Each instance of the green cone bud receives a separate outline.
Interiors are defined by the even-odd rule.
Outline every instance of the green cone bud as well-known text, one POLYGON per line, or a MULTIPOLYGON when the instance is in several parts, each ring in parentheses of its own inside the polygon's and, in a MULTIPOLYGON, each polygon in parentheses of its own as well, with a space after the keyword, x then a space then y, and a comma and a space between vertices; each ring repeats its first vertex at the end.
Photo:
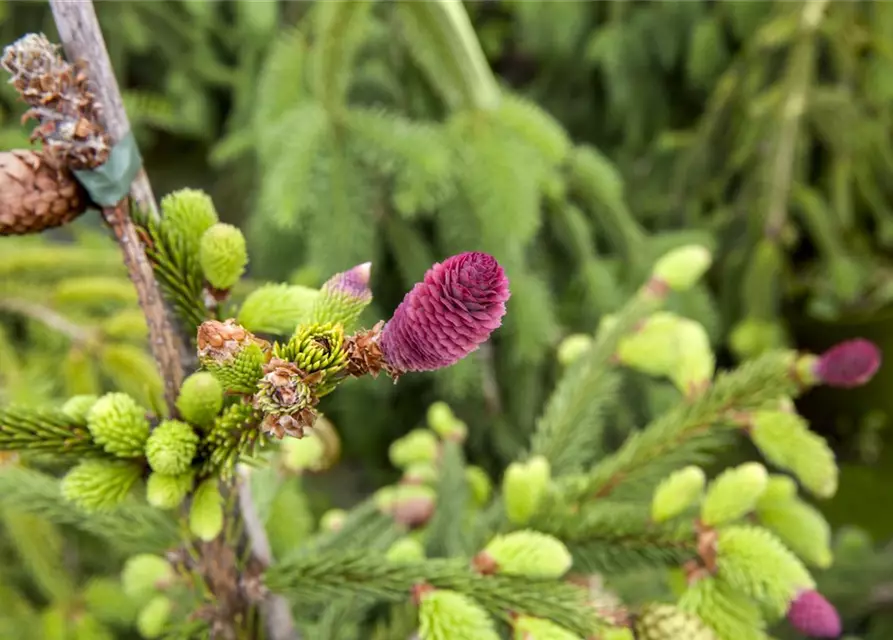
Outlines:
POLYGON ((190 423, 203 427, 211 423, 222 409, 224 400, 223 395, 224 391, 222 385, 214 375, 208 372, 197 372, 187 377, 182 384, 176 403, 177 408, 182 418, 190 423))
POLYGON ((136 619, 138 611, 138 603, 124 592, 120 580, 101 577, 94 577, 89 580, 83 589, 83 599, 87 609, 93 613, 99 621, 112 625, 128 627, 132 625, 136 619))
POLYGON ((410 527, 415 527, 425 524, 433 514, 436 505, 437 497, 436 491, 430 487, 423 485, 401 484, 383 487, 374 494, 375 503, 382 512, 391 515, 397 523, 410 527))
POLYGON ((570 335, 563 339, 559 345, 557 355, 558 360, 561 365, 566 366, 570 365, 584 355, 590 348, 594 340, 590 334, 581 334, 570 335))
POLYGON ((762 503, 758 506, 757 515, 761 524, 777 535, 784 544, 808 564, 824 569, 831 565, 833 558, 831 547, 831 532, 829 524, 821 513, 810 505, 795 498, 784 502, 762 503))
POLYGON ((144 446, 148 437, 150 428, 145 409, 141 407, 135 400, 125 393, 109 393, 97 400, 87 414, 87 425, 93 439, 109 453, 122 458, 131 458, 142 457, 144 446))
POLYGON ((765 604, 775 615, 783 615, 798 592, 805 589, 815 589, 815 583, 806 568, 796 556, 781 543, 777 537, 767 530, 760 527, 737 525, 718 530, 717 555, 718 577, 734 589, 765 604))
POLYGON ((795 481, 788 476, 775 474, 771 474, 768 479, 765 491, 764 491, 757 504, 757 509, 768 508, 785 504, 797 499, 797 485, 795 481))
POLYGON ((188 254, 197 257, 201 239, 206 231, 218 222, 219 218, 212 200, 209 195, 200 190, 185 188, 171 193, 162 198, 159 204, 162 214, 162 224, 164 228, 179 238, 188 254))
POLYGON ((77 422, 82 424, 87 422, 87 417, 91 409, 98 400, 99 396, 86 394, 88 395, 77 395, 70 398, 62 405, 62 410, 68 417, 77 422))
POLYGON ((715 372, 715 358, 706 329, 700 323, 687 319, 682 319, 677 326, 675 334, 675 347, 677 355, 675 362, 669 373, 669 377, 676 387, 683 393, 689 395, 702 388, 712 380, 715 372))
POLYGON ((670 251, 663 255, 655 264, 652 271, 652 277, 661 281, 675 291, 686 291, 695 285, 708 270, 712 262, 712 257, 710 252, 707 248, 696 245, 688 245, 670 251))
POLYGON ((318 290, 305 286, 274 283, 270 283, 257 288, 249 294, 240 307, 237 318, 240 325, 253 332, 260 332, 279 335, 291 335, 299 325, 311 322, 311 314, 314 306, 321 294, 318 290))
POLYGON ((199 257, 202 270, 208 282, 215 288, 221 290, 228 290, 238 282, 244 272, 248 262, 248 257, 245 238, 241 231, 237 227, 223 223, 216 223, 202 235, 199 250, 199 257))
POLYGON ((427 414, 427 418, 428 426, 443 439, 459 442, 463 442, 467 436, 467 425, 456 417, 449 406, 444 402, 440 401, 432 404, 429 408, 427 414))
POLYGON ((151 640, 162 637, 170 617, 171 612, 173 608, 173 603, 167 596, 159 595, 154 598, 140 611, 137 621, 137 628, 142 637, 151 640))
POLYGON ((199 362, 218 379, 227 391, 250 394, 256 391, 258 383, 263 376, 263 368, 267 358, 263 348, 266 344, 232 320, 222 322, 210 320, 201 324, 197 333, 197 343, 199 362))
POLYGON ((754 318, 746 318, 736 325, 730 333, 729 344, 732 351, 739 360, 747 360, 758 356, 770 350, 783 347, 786 342, 785 328, 777 321, 762 320, 754 318))
POLYGON ((345 337, 342 324, 318 324, 300 325, 286 345, 274 345, 273 356, 293 363, 305 374, 320 372, 325 373, 324 378, 314 386, 316 396, 321 397, 332 391, 340 378, 339 374, 347 367, 348 357, 345 345, 345 337))
POLYGON ((672 370, 678 357, 676 345, 676 334, 682 318, 670 312, 658 312, 651 315, 634 333, 624 336, 618 343, 616 356, 624 365, 653 376, 665 376, 672 370))
POLYGON ((149 437, 145 447, 146 457, 152 470, 167 475, 179 475, 187 472, 197 451, 199 438, 190 425, 184 422, 173 420, 165 420, 156 427, 149 437))
POLYGON ((819 497, 826 498, 833 496, 836 492, 838 484, 838 470, 833 452, 822 437, 810 431, 805 420, 796 414, 782 411, 758 411, 753 414, 750 422, 749 435, 766 459, 777 467, 791 471, 800 481, 803 486, 819 497))
POLYGON ((138 554, 127 559, 121 573, 121 585, 124 593, 130 598, 140 604, 145 604, 161 590, 174 581, 176 575, 174 569, 165 558, 152 554, 138 554))
POLYGON ((146 486, 146 495, 148 503, 157 508, 166 510, 174 509, 180 505, 192 487, 194 476, 192 472, 188 472, 178 475, 170 475, 154 472, 149 475, 146 486))
POLYGON ((312 321, 319 323, 339 323, 348 328, 352 327, 354 323, 372 299, 372 293, 369 287, 371 272, 371 263, 367 262, 356 266, 344 272, 336 274, 323 284, 311 314, 312 321))
POLYGON ((440 589, 428 589, 421 594, 419 606, 419 632, 421 640, 500 640, 488 613, 475 601, 461 593, 440 589))
POLYGON ((405 470, 401 479, 403 483, 432 485, 436 483, 439 477, 438 469, 434 464, 427 462, 420 462, 409 465, 405 470))
POLYGON ((558 578, 565 574, 572 564, 570 552, 562 542, 551 536, 531 530, 522 530, 494 537, 474 559, 475 566, 484 573, 494 573, 542 578, 558 578))
POLYGON ((415 429, 392 443, 389 448, 389 458, 394 467, 405 468, 414 463, 425 462, 432 462, 436 459, 439 447, 437 438, 434 433, 426 429, 415 429))
POLYGON ((408 563, 420 561, 426 559, 424 545, 417 539, 410 537, 403 537, 392 544, 386 553, 387 560, 394 562, 408 562, 408 563))
POLYGON ((711 483, 701 507, 701 521, 708 526, 715 526, 733 521, 753 511, 766 488, 768 481, 768 473, 763 465, 756 463, 747 463, 726 470, 711 483))
POLYGON ((222 498, 216 478, 209 478, 200 484, 193 496, 189 516, 189 526, 191 533, 201 540, 208 542, 215 539, 222 531, 224 518, 222 502, 222 498))
POLYGON ((513 632, 513 640, 582 640, 581 637, 554 623, 548 620, 524 615, 518 617, 512 622, 513 632))
POLYGON ((652 500, 651 517, 656 522, 663 522, 671 519, 679 515, 700 501, 706 482, 706 477, 702 469, 696 466, 688 466, 673 473, 662 481, 656 489, 652 500))
POLYGON ((342 509, 332 509, 325 512, 320 519, 320 531, 333 532, 340 529, 347 517, 347 512, 342 509))
POLYGON ((465 476, 469 486, 471 496, 476 506, 483 506, 489 501, 492 494, 492 483, 487 473, 481 467, 471 465, 465 468, 465 476))
POLYGON ((526 524, 538 509, 547 491, 551 478, 551 470, 547 459, 542 456, 535 456, 524 462, 513 462, 507 467, 502 484, 502 490, 507 517, 514 524, 520 526, 526 524))
POLYGON ((301 472, 307 470, 313 471, 318 469, 324 458, 326 452, 324 444, 314 431, 310 431, 302 438, 287 438, 282 441, 282 464, 288 469, 294 472, 301 472))
POLYGON ((712 630, 698 618, 692 614, 683 611, 675 606, 667 604, 650 604, 643 607, 637 619, 635 625, 636 637, 642 640, 680 640, 684 638, 688 640, 718 640, 712 630))
POLYGON ((114 508, 122 502, 140 478, 141 470, 137 465, 123 462, 100 460, 84 460, 69 471, 62 480, 61 489, 63 497, 87 511, 102 511, 114 508))

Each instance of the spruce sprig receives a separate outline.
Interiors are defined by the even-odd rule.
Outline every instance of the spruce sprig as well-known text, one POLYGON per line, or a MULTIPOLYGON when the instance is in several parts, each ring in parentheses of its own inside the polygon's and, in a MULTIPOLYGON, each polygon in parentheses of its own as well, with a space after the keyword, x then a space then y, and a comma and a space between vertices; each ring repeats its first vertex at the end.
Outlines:
POLYGON ((427 583, 437 588, 454 590, 473 598, 499 619, 509 620, 512 612, 547 618, 584 636, 589 635, 601 626, 594 610, 586 602, 586 592, 578 587, 565 583, 550 580, 505 576, 482 576, 472 571, 465 561, 447 560, 430 560, 412 563, 396 563, 362 550, 309 555, 272 567, 265 573, 265 584, 272 590, 296 600, 323 600, 332 596, 353 593, 391 601, 405 600, 415 584, 427 583))
POLYGON ((60 456, 72 456, 83 457, 104 455, 103 448, 93 440, 84 422, 77 421, 59 409, 47 407, 39 408, 9 406, 0 408, 0 451, 27 451, 51 453, 60 456))

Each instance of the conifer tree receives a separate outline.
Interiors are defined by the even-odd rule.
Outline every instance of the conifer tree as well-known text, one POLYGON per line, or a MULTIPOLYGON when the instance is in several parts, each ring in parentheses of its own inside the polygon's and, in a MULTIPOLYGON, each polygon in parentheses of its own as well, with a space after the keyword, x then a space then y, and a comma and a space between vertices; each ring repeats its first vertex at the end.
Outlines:
MULTIPOLYGON (((769 638, 767 629, 783 619, 812 638, 839 636, 842 622, 812 575, 833 559, 826 523, 804 497, 827 498, 837 490, 837 468, 830 448, 793 409, 791 400, 812 387, 863 385, 879 369, 880 353, 869 341, 854 340, 817 355, 776 348, 735 369, 719 371, 705 326, 671 311, 668 305, 697 286, 713 260, 706 246, 688 245, 664 252, 636 271, 633 295, 562 351, 562 372, 528 441, 497 478, 466 462, 466 443, 477 424, 466 424, 444 403, 431 406, 424 426, 393 443, 389 452, 402 477, 349 510, 329 513, 309 526, 300 475, 327 467, 338 443, 320 410, 359 377, 384 377, 396 382, 458 365, 509 323, 517 290, 508 268, 489 253, 470 249, 430 264, 386 321, 363 327, 359 315, 372 304, 369 261, 332 274, 320 289, 270 282, 237 301, 231 295, 250 258, 240 230, 220 222, 209 196, 188 188, 165 196, 157 207, 127 196, 113 205, 96 203, 119 241, 143 311, 163 387, 156 407, 124 390, 70 396, 63 404, 0 406, 0 450, 19 456, 0 470, 0 507, 81 529, 129 556, 121 568, 122 618, 147 638, 365 637, 476 638, 708 639, 769 638), (605 417, 624 370, 664 380, 674 393, 670 408, 614 445, 605 417), (715 454, 742 437, 753 442, 762 457, 709 477, 705 468, 715 454), (624 578, 646 570, 665 588, 641 600, 616 593, 624 578), (169 345, 187 344, 172 376, 169 345), (59 480, 46 468, 47 456, 63 469, 59 480), (152 285, 164 298, 163 306, 140 288, 152 285), (142 254, 151 279, 137 271, 142 254)), ((94 201, 98 197, 89 174, 107 165, 115 144, 87 83, 45 38, 30 34, 5 49, 4 66, 38 119, 39 159, 53 168, 55 181, 40 188, 57 191, 77 179, 94 201), (55 124, 75 121, 87 134, 57 137, 55 124)), ((69 222, 71 211, 51 211, 52 225, 32 221, 43 214, 25 200, 4 202, 10 221, 0 234, 32 233, 69 222)), ((495 96, 484 81, 470 87, 462 82, 483 72, 477 62, 460 56, 446 101, 485 104, 495 96)), ((426 24, 433 35, 463 29, 462 19, 445 4, 407 11, 406 20, 426 24)), ((64 602, 72 586, 47 567, 33 573, 52 597, 64 602)), ((113 625, 101 590, 78 621, 113 625)), ((338 105, 339 77, 324 65, 315 72, 324 97, 338 105)), ((319 18, 330 45, 352 15, 319 18)), ((357 8, 334 3, 325 11, 350 13, 357 8)))

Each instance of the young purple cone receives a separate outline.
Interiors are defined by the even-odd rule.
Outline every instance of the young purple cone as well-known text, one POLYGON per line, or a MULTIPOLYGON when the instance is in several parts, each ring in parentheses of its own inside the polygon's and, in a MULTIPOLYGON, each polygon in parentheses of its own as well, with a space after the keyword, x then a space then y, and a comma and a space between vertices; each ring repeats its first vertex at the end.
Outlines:
POLYGON ((367 262, 356 266, 346 271, 337 274, 324 283, 322 289, 329 291, 343 293, 368 302, 372 297, 371 291, 368 287, 371 275, 372 262, 367 262))
POLYGON ((343 272, 337 273, 324 283, 320 290, 320 295, 316 302, 312 311, 310 321, 314 323, 341 323, 346 327, 352 324, 372 300, 372 292, 369 286, 372 262, 366 262, 343 272))
POLYGON ((840 343, 820 355, 814 365, 813 374, 824 384, 834 387, 848 388, 863 385, 871 379, 880 367, 881 355, 879 348, 875 344, 865 339, 859 338, 840 343))
POLYGON ((816 638, 838 638, 843 630, 838 612, 821 594, 813 590, 805 590, 800 592, 789 608, 787 615, 788 621, 797 631, 809 637, 816 638))
POLYGON ((501 266, 491 255, 478 252, 467 252, 448 258, 442 263, 437 263, 428 270, 422 282, 416 284, 406 295, 391 318, 382 329, 379 342, 385 361, 391 369, 400 372, 434 370, 451 366, 478 348, 501 323, 510 294, 509 283, 501 266))

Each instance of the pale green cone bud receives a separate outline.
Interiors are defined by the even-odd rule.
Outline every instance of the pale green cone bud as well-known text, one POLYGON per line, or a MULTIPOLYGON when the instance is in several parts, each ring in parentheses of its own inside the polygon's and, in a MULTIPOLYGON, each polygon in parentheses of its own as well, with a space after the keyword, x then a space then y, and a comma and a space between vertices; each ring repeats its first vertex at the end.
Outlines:
POLYGON ((140 604, 144 604, 175 580, 175 570, 165 558, 152 554, 138 554, 127 559, 121 573, 121 585, 124 593, 129 597, 140 604))
POLYGON ((329 323, 319 324, 299 325, 294 334, 285 345, 276 344, 273 348, 273 356, 292 363, 305 374, 321 372, 325 376, 313 386, 316 397, 322 397, 333 390, 343 376, 338 375, 347 367, 348 358, 343 327, 341 324, 329 323))
POLYGON ((665 376, 672 370, 678 358, 678 351, 676 345, 676 334, 682 318, 670 312, 661 311, 652 315, 633 333, 625 336, 620 340, 615 354, 621 363, 629 367, 653 376, 665 376))
POLYGON ((415 538, 409 537, 403 537, 392 544, 386 552, 386 559, 392 562, 405 563, 410 563, 424 560, 426 556, 424 546, 420 541, 415 538))
POLYGON ((434 464, 427 462, 420 462, 409 465, 405 470, 401 479, 402 483, 432 485, 436 483, 439 477, 439 473, 437 468, 434 464))
POLYGON ((262 286, 248 294, 239 310, 237 318, 240 325, 253 332, 260 332, 281 335, 291 335, 298 325, 311 323, 313 308, 321 294, 318 290, 306 286, 271 283, 262 286))
POLYGON ((137 628, 142 637, 148 640, 153 640, 157 638, 161 638, 164 634, 173 608, 173 602, 166 596, 158 595, 149 602, 140 612, 137 619, 137 628))
POLYGON ((669 374, 670 379, 679 390, 686 395, 690 395, 709 384, 715 373, 715 358, 706 329, 701 324, 689 319, 681 319, 674 336, 677 356, 669 374))
POLYGON ((393 442, 389 448, 389 458, 394 467, 405 468, 414 463, 425 462, 433 462, 438 454, 439 445, 436 435, 427 429, 415 429, 393 442))
POLYGON ((84 395, 77 395, 70 398, 62 405, 62 412, 75 421, 82 424, 87 422, 87 417, 90 410, 98 400, 100 396, 86 394, 84 395))
POLYGON ((665 604, 650 604, 643 607, 635 622, 635 631, 636 637, 642 640, 680 640, 684 638, 688 640, 719 640, 706 624, 694 615, 683 611, 673 605, 665 604))
POLYGON ((763 320, 752 318, 747 318, 738 323, 731 331, 729 339, 729 345, 732 351, 739 360, 747 360, 758 356, 770 350, 783 347, 787 341, 783 326, 778 321, 763 320))
POLYGON ((368 306, 372 299, 372 292, 368 285, 371 277, 371 261, 356 266, 344 272, 336 274, 323 284, 311 314, 312 321, 318 323, 339 323, 348 328, 352 327, 364 309, 368 306))
POLYGON ((381 488, 374 496, 377 505, 382 512, 391 515, 397 523, 409 527, 416 527, 425 524, 432 516, 436 507, 437 495, 436 491, 430 487, 424 485, 402 484, 381 488))
POLYGON ((154 507, 167 510, 174 509, 180 505, 193 485, 194 474, 190 472, 178 475, 168 475, 154 472, 149 475, 146 485, 146 492, 147 502, 154 507))
POLYGON ((706 477, 702 469, 696 466, 688 466, 673 473, 662 481, 656 489, 652 500, 651 515, 653 522, 663 522, 669 520, 681 514, 699 502, 703 494, 706 482, 706 477))
POLYGON ((810 505, 798 499, 794 499, 784 502, 758 506, 757 515, 761 524, 777 535, 784 544, 808 564, 823 569, 830 567, 833 559, 831 548, 831 532, 829 524, 820 512, 810 505))
POLYGON ((88 580, 83 591, 83 598, 86 608, 90 611, 101 621, 110 625, 128 627, 134 623, 139 609, 138 603, 123 591, 122 584, 119 580, 102 577, 95 577, 88 580))
POLYGON ((143 449, 149 434, 150 427, 145 410, 135 400, 125 393, 108 393, 95 402, 87 415, 87 425, 93 439, 109 453, 122 458, 134 458, 143 456, 143 449))
POLYGON ((652 270, 652 277, 664 283, 671 289, 675 291, 685 291, 691 288, 702 278, 709 268, 712 262, 712 256, 709 250, 702 246, 690 245, 671 250, 658 259, 652 270))
POLYGON ((325 453, 325 446, 321 439, 313 431, 309 431, 303 438, 287 438, 282 441, 281 460, 284 467, 291 471, 298 473, 308 470, 313 471, 319 468, 324 459, 325 453))
POLYGON ((145 447, 146 457, 153 471, 169 475, 179 475, 187 472, 197 452, 199 438, 190 425, 184 422, 173 420, 164 420, 151 432, 145 447))
POLYGON ((793 472, 804 487, 819 497, 826 498, 833 496, 838 486, 838 469, 833 452, 822 437, 810 431, 805 420, 797 414, 783 411, 756 411, 751 417, 748 433, 754 443, 768 461, 776 466, 793 472))
POLYGON ((189 254, 197 257, 201 239, 205 232, 220 220, 212 200, 208 194, 200 190, 186 188, 171 193, 162 198, 159 204, 162 214, 162 226, 178 236, 189 254))
POLYGON ((490 499, 493 488, 492 483, 487 473, 482 468, 472 465, 465 468, 465 476, 469 486, 472 499, 476 506, 484 506, 490 499))
POLYGON ((513 620, 512 624, 513 630, 513 640, 582 640, 581 637, 554 623, 549 620, 523 615, 513 620))
POLYGON ((715 526, 736 520, 753 511, 768 485, 768 474, 764 466, 758 463, 747 463, 726 470, 711 483, 701 507, 701 521, 708 526, 715 526))
POLYGON ((61 483, 61 490, 63 497, 87 511, 102 511, 114 508, 123 501, 140 478, 141 474, 140 467, 132 463, 101 460, 84 460, 67 472, 61 483))
POLYGON ((222 502, 222 498, 216 478, 209 478, 199 485, 193 496, 188 519, 191 533, 205 542, 209 542, 215 539, 222 531, 224 518, 222 502))
POLYGON ((572 334, 563 339, 559 345, 557 353, 557 357, 560 364, 566 367, 570 365, 584 355, 590 348, 593 342, 592 336, 585 334, 572 334))
POLYGON ((181 386, 176 403, 177 409, 184 420, 201 427, 208 426, 222 409, 224 400, 224 390, 218 379, 209 372, 196 372, 186 378, 181 386))
POLYGON ((476 555, 473 562, 478 571, 485 574, 494 573, 541 578, 559 578, 567 572, 573 562, 570 553, 562 542, 551 536, 531 530, 522 530, 494 537, 481 552, 476 555))
POLYGON ((228 290, 238 282, 244 272, 248 262, 248 257, 245 238, 241 231, 235 226, 223 223, 217 223, 211 227, 202 235, 199 250, 199 256, 201 267, 206 279, 213 287, 219 290, 228 290))
POLYGON ((798 592, 802 590, 815 588, 815 582, 802 562, 773 534, 762 527, 735 525, 718 530, 717 555, 718 578, 737 591, 761 602, 776 615, 783 615, 798 592))
POLYGON ((537 511, 548 489, 551 478, 551 470, 547 459, 542 456, 536 456, 525 462, 514 462, 509 465, 503 477, 502 490, 507 517, 513 524, 521 526, 527 523, 537 511))
POLYGON ((448 590, 427 588, 419 598, 419 635, 421 640, 499 640, 499 636, 489 615, 476 601, 463 594, 448 590))
POLYGON ((766 488, 759 500, 757 504, 757 509, 772 508, 786 504, 794 500, 798 499, 796 482, 788 476, 776 474, 770 474, 767 483, 766 488))
MULTIPOLYGON (((582 637, 549 620, 524 615, 516 617, 512 623, 512 640, 583 640, 582 637)), ((604 635, 605 631, 600 631, 600 635, 594 637, 607 640, 608 636, 604 635)))
POLYGON ((447 403, 440 401, 432 404, 429 408, 427 414, 427 418, 428 426, 443 439, 459 442, 463 442, 467 436, 467 425, 456 417, 447 403))
POLYGON ((342 509, 332 509, 327 511, 321 516, 319 525, 321 530, 325 532, 334 532, 339 530, 343 525, 347 517, 347 512, 342 509))

